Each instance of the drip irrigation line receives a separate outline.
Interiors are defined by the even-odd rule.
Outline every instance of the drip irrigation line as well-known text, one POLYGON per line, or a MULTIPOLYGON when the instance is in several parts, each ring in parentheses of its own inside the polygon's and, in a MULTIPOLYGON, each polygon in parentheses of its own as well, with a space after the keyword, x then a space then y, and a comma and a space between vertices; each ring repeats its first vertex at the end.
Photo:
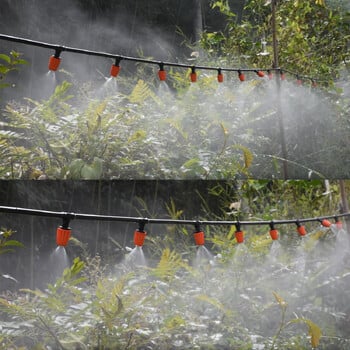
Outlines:
POLYGON ((35 216, 60 218, 64 220, 83 220, 106 221, 112 221, 144 224, 163 224, 186 225, 194 225, 195 227, 206 226, 221 226, 225 225, 230 226, 242 226, 265 225, 272 226, 286 224, 299 224, 309 222, 315 222, 330 219, 337 220, 342 217, 350 216, 350 212, 333 215, 331 215, 309 218, 303 218, 280 220, 259 220, 255 221, 225 220, 220 221, 216 220, 197 220, 175 219, 168 219, 122 216, 106 215, 92 214, 68 212, 62 212, 25 208, 4 206, 0 206, 0 213, 4 213, 19 214, 35 216))
POLYGON ((241 68, 219 67, 207 66, 203 65, 187 64, 140 58, 138 57, 127 56, 105 52, 71 47, 49 43, 13 36, 2 34, 0 34, 0 40, 2 40, 19 43, 27 45, 45 48, 55 50, 55 57, 59 57, 61 52, 70 52, 80 54, 96 56, 115 59, 117 63, 122 60, 155 65, 162 67, 166 66, 173 67, 196 69, 214 71, 239 72, 256 72, 262 71, 269 72, 276 71, 280 73, 286 72, 300 79, 309 80, 313 82, 326 82, 326 81, 304 75, 301 75, 292 71, 280 67, 262 68, 241 68))
POLYGON ((281 68, 278 70, 282 73, 284 72, 293 75, 298 79, 303 80, 310 80, 311 82, 328 83, 330 82, 326 80, 316 79, 310 76, 306 75, 302 75, 287 69, 281 68))

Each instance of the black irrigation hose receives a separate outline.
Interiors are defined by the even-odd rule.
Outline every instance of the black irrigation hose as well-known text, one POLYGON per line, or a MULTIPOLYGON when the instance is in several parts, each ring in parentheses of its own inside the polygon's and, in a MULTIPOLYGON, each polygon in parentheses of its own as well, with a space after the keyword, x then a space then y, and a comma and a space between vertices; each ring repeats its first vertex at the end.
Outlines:
POLYGON ((313 82, 326 82, 319 79, 313 78, 308 76, 300 75, 291 71, 280 68, 228 68, 230 67, 225 68, 208 66, 199 66, 191 64, 185 64, 155 60, 126 56, 104 52, 70 47, 42 42, 3 34, 0 34, 0 40, 4 40, 34 46, 51 49, 55 50, 55 57, 59 57, 60 53, 64 51, 87 55, 100 56, 98 57, 114 58, 118 63, 122 60, 131 61, 149 64, 158 65, 163 69, 164 66, 198 69, 207 70, 212 70, 220 72, 224 71, 245 72, 252 72, 265 71, 267 72, 276 71, 282 74, 284 71, 299 78, 302 78, 306 80, 310 80, 313 82))
POLYGON ((310 218, 278 220, 243 221, 236 220, 234 221, 196 220, 166 219, 159 219, 139 217, 89 214, 68 212, 61 212, 24 208, 4 206, 0 206, 0 213, 8 213, 47 217, 61 218, 64 220, 84 220, 107 221, 116 221, 121 222, 151 224, 172 224, 193 225, 196 227, 203 225, 219 226, 220 225, 250 226, 255 225, 267 225, 271 226, 285 224, 296 224, 321 221, 327 219, 333 219, 337 222, 340 217, 350 216, 350 212, 346 213, 310 218))

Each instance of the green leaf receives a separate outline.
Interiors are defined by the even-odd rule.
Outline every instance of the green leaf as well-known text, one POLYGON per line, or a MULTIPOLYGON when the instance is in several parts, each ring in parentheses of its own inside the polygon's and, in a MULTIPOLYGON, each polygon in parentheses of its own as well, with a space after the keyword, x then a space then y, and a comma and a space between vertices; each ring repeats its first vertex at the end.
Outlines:
POLYGON ((287 302, 280 296, 275 292, 274 291, 272 292, 276 300, 280 306, 282 308, 286 308, 287 306, 287 302))
POLYGON ((13 62, 15 64, 27 64, 29 63, 25 60, 21 59, 18 59, 13 62))
POLYGON ((234 148, 241 150, 243 153, 244 166, 245 168, 249 168, 251 166, 253 159, 253 155, 251 151, 246 147, 241 145, 235 145, 234 148))
POLYGON ((182 166, 183 167, 189 169, 194 168, 192 167, 197 167, 199 164, 200 160, 197 158, 193 158, 185 162, 182 166))
POLYGON ((9 253, 15 251, 12 249, 0 249, 0 254, 9 253))
POLYGON ((8 55, 4 54, 0 54, 0 59, 4 61, 9 64, 11 64, 11 59, 8 55))
POLYGON ((0 65, 0 73, 3 74, 7 74, 10 70, 8 67, 0 65))
POLYGON ((90 165, 84 165, 81 170, 81 175, 83 179, 89 180, 93 180, 101 178, 102 173, 103 169, 103 160, 98 158, 94 158, 94 160, 92 164, 90 165))
POLYGON ((163 250, 161 258, 156 268, 153 269, 152 274, 164 280, 172 280, 175 276, 176 272, 181 268, 188 268, 187 264, 183 261, 180 255, 176 251, 172 251, 168 248, 163 250))
POLYGON ((308 328, 309 335, 311 336, 311 346, 314 348, 318 347, 320 339, 322 335, 321 329, 313 322, 311 320, 304 318, 298 318, 288 321, 291 323, 303 323, 307 324, 308 328))
POLYGON ((221 311, 226 314, 228 311, 228 309, 218 300, 212 297, 206 296, 208 295, 200 294, 202 295, 197 295, 196 298, 198 300, 203 301, 212 305, 221 311))
POLYGON ((151 89, 145 81, 140 79, 137 83, 129 97, 130 102, 133 103, 140 104, 144 102, 149 98, 153 99, 153 100, 159 104, 160 102, 159 98, 156 95, 151 89))
POLYGON ((20 242, 16 240, 9 240, 5 242, 1 245, 6 246, 12 246, 23 247, 24 245, 20 242))
POLYGON ((84 161, 81 159, 75 159, 70 163, 68 173, 69 178, 76 179, 81 179, 82 175, 81 174, 82 169, 84 166, 84 161))

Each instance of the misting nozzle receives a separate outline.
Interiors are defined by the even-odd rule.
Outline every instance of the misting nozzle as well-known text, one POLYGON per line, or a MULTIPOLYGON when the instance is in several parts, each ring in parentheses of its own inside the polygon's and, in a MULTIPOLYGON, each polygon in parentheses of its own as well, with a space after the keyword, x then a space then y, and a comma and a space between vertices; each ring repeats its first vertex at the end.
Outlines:
POLYGON ((195 232, 193 234, 194 239, 197 246, 201 246, 205 244, 205 238, 204 233, 201 229, 200 227, 200 223, 198 222, 196 222, 195 225, 195 232))
POLYGON ((219 83, 222 83, 224 80, 224 76, 223 76, 221 68, 218 68, 218 72, 217 79, 219 83))
POLYGON ((272 221, 270 224, 270 235, 272 240, 278 240, 279 235, 278 230, 274 228, 274 224, 272 221))
POLYGON ((121 59, 120 57, 116 57, 115 60, 115 64, 112 65, 110 71, 110 75, 113 77, 117 77, 120 71, 120 64, 119 66, 121 59))
POLYGON ((299 87, 300 86, 302 85, 302 81, 298 75, 296 78, 296 83, 299 87))
POLYGON ((197 80, 197 76, 196 69, 193 65, 193 67, 191 67, 190 79, 192 83, 196 82, 197 80))
POLYGON ((280 72, 280 78, 281 80, 285 80, 285 75, 283 71, 281 69, 280 72))
POLYGON ((239 69, 238 74, 239 79, 241 82, 245 81, 245 76, 239 69))
POLYGON ((342 229, 342 223, 337 216, 336 218, 335 216, 335 222, 336 226, 338 229, 342 229))
POLYGON ((299 221, 296 221, 297 229, 298 232, 300 236, 305 236, 307 232, 306 233, 306 229, 304 225, 301 225, 299 221))
POLYGON ((56 242, 58 246, 67 246, 69 240, 71 235, 71 229, 69 226, 69 221, 67 218, 63 218, 63 224, 57 228, 56 233, 56 242))
POLYGON ((56 49, 55 54, 53 55, 49 58, 48 69, 51 71, 57 71, 57 70, 59 67, 61 60, 60 55, 61 51, 60 49, 56 49))
POLYGON ((166 71, 164 69, 164 64, 162 63, 160 63, 159 66, 158 76, 160 81, 165 81, 166 79, 166 71))
POLYGON ((244 231, 242 231, 240 227, 240 223, 238 221, 236 224, 236 229, 235 236, 237 243, 243 243, 244 241, 244 231))
POLYGON ((329 220, 325 219, 321 220, 320 221, 322 226, 326 227, 330 227, 331 226, 331 222, 329 220))
POLYGON ((140 221, 139 222, 139 227, 138 229, 134 231, 134 242, 135 246, 139 246, 142 247, 144 243, 145 238, 147 234, 144 230, 145 225, 147 220, 145 219, 140 221))

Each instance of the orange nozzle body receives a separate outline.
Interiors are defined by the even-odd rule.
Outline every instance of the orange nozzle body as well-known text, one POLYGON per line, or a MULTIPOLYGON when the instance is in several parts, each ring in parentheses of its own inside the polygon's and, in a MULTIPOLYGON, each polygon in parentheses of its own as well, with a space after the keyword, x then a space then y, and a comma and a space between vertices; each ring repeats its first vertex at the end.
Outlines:
POLYGON ((306 234, 306 230, 305 226, 301 225, 297 227, 297 230, 300 236, 305 236, 306 234))
POLYGON ((243 243, 244 241, 244 232, 242 231, 236 231, 235 234, 235 236, 237 243, 243 243))
POLYGON ((165 81, 166 79, 166 71, 161 69, 158 71, 158 76, 160 81, 165 81))
POLYGON ((241 82, 245 81, 245 75, 243 73, 239 73, 239 79, 241 82))
POLYGON ((71 229, 69 228, 66 229, 61 227, 58 227, 56 231, 56 242, 58 246, 66 246, 68 243, 71 233, 71 229))
POLYGON ((110 75, 113 77, 117 77, 119 73, 120 69, 120 66, 118 65, 112 65, 110 71, 110 75))
POLYGON ((205 244, 205 240, 204 233, 203 231, 198 231, 193 234, 196 245, 203 245, 205 244))
POLYGON ((271 229, 270 231, 270 235, 272 240, 277 240, 279 235, 278 230, 274 229, 271 229))
POLYGON ((262 71, 258 71, 257 74, 259 77, 264 77, 265 75, 266 74, 262 71))
POLYGON ((190 75, 190 79, 192 83, 196 82, 197 80, 197 74, 194 72, 193 71, 190 75))
POLYGON ((61 59, 59 57, 55 57, 54 55, 50 57, 48 65, 48 69, 52 71, 56 71, 58 68, 60 64, 61 59))
POLYGON ((342 229, 342 222, 340 221, 336 221, 336 226, 338 229, 342 229))
POLYGON ((220 73, 217 75, 217 79, 219 83, 222 83, 224 81, 224 77, 222 73, 220 73))
POLYGON ((135 246, 143 246, 145 238, 147 233, 144 231, 135 230, 134 235, 134 242, 135 246))
POLYGON ((325 219, 324 218, 321 222, 322 226, 326 227, 330 227, 331 226, 331 222, 329 220, 325 219))

